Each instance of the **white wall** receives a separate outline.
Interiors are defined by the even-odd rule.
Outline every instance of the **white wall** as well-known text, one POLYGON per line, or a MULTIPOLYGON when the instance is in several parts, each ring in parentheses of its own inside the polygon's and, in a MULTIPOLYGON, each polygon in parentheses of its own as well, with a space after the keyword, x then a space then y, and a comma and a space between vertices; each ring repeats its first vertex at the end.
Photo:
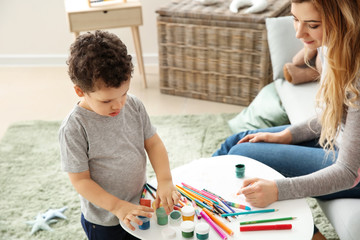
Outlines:
MULTIPOLYGON (((70 44, 74 41, 74 36, 69 32, 63 0, 0 0, 0 65, 35 64, 64 64, 70 44)), ((140 27, 140 33, 144 59, 146 64, 156 64, 158 54, 157 35, 156 18, 157 14, 155 12, 159 7, 167 4, 172 0, 139 0, 142 4, 143 16, 144 25, 140 27)), ((108 30, 117 34, 128 47, 129 53, 135 56, 135 51, 131 32, 130 28, 121 28, 108 30)))

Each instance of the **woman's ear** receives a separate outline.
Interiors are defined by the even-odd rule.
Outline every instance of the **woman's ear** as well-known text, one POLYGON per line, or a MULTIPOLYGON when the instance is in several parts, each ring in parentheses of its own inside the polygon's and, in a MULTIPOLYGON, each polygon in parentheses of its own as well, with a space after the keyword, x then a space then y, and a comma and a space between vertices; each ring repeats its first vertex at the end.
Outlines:
POLYGON ((78 85, 74 85, 74 88, 76 93, 79 97, 83 97, 84 96, 84 92, 82 90, 78 85))

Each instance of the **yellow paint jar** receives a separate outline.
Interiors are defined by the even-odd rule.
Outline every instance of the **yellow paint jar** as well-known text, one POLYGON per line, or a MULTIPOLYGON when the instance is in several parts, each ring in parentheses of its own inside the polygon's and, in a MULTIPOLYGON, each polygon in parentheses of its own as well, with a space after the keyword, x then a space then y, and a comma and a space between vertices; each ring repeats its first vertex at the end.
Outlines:
POLYGON ((194 207, 190 206, 185 206, 181 208, 182 217, 183 221, 194 221, 195 210, 194 207))

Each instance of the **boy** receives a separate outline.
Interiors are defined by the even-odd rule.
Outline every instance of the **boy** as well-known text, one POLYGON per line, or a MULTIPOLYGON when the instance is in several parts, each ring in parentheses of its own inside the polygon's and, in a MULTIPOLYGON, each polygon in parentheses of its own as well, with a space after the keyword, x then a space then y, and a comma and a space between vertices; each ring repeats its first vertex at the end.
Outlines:
POLYGON ((143 224, 136 216, 151 217, 154 210, 148 207, 138 205, 139 201, 146 179, 146 152, 156 174, 158 185, 155 207, 159 207, 160 201, 168 214, 178 201, 180 196, 173 184, 166 150, 155 129, 151 124, 143 104, 134 96, 128 94, 131 76, 133 69, 131 58, 127 53, 126 47, 116 35, 107 32, 97 31, 93 34, 89 33, 82 35, 71 45, 70 54, 68 61, 70 78, 74 84, 75 93, 83 99, 74 108, 63 122, 60 128, 59 137, 61 153, 62 167, 68 174, 71 182, 81 197, 81 223, 89 239, 135 239, 120 226, 119 219, 130 229, 135 230, 131 223, 143 224))

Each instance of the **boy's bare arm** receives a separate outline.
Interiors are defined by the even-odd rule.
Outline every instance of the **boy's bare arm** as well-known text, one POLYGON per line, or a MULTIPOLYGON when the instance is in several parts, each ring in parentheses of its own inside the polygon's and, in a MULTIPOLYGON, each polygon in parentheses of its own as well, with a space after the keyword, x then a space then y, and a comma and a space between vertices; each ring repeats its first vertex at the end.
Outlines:
POLYGON ((143 224, 136 216, 140 215, 150 217, 152 216, 153 209, 143 206, 138 206, 126 201, 120 199, 111 194, 106 191, 99 185, 91 179, 89 170, 84 172, 76 173, 68 173, 71 182, 79 194, 80 194, 89 201, 94 204, 114 214, 130 228, 130 229, 135 230, 135 228, 129 223, 132 221, 139 225, 143 224))
POLYGON ((154 134, 151 138, 145 140, 145 148, 149 157, 151 163, 156 175, 158 184, 158 188, 155 203, 156 208, 159 207, 160 203, 161 202, 167 213, 171 212, 175 203, 177 205, 180 195, 173 184, 172 180, 172 176, 170 170, 169 161, 166 149, 163 143, 158 134, 154 134))

